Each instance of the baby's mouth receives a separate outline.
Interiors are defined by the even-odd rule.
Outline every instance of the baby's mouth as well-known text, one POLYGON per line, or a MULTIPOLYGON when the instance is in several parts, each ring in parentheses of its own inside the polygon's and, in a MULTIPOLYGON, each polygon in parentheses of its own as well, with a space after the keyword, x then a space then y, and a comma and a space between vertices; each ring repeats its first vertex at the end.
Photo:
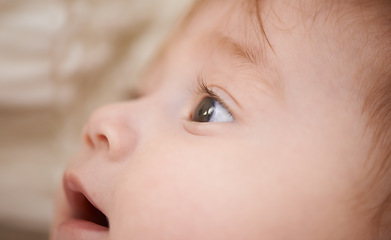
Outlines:
POLYGON ((79 192, 74 192, 72 197, 73 198, 75 199, 73 206, 74 213, 73 213, 75 218, 78 219, 88 221, 106 228, 109 228, 109 224, 108 219, 104 213, 103 213, 90 202, 87 197, 83 194, 79 192))
POLYGON ((71 217, 75 219, 84 221, 105 229, 109 230, 109 221, 107 217, 90 199, 78 186, 74 184, 70 185, 65 182, 65 188, 66 194, 72 210, 71 217))

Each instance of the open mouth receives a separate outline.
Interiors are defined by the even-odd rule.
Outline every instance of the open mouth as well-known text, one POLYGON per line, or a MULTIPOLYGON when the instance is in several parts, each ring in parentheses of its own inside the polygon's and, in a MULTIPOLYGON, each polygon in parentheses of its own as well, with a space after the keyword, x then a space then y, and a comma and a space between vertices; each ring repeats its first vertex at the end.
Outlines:
POLYGON ((83 220, 89 222, 99 225, 105 228, 109 228, 109 223, 108 219, 105 214, 101 212, 98 208, 93 205, 83 193, 79 192, 73 192, 71 198, 73 198, 72 202, 74 203, 72 204, 71 204, 73 208, 73 217, 77 219, 83 220))
POLYGON ((92 224, 98 227, 103 228, 109 230, 109 220, 105 214, 98 208, 96 204, 94 204, 88 196, 81 191, 79 187, 76 188, 74 184, 67 184, 67 180, 64 185, 66 194, 72 210, 71 213, 71 217, 74 219, 81 220, 87 223, 92 224), (72 185, 72 188, 69 186, 72 185))

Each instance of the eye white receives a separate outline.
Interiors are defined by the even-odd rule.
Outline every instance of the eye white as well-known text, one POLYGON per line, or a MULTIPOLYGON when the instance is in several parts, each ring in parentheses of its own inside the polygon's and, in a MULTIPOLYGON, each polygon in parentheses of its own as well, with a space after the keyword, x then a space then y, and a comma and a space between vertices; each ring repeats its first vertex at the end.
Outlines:
POLYGON ((233 121, 233 117, 232 116, 226 108, 221 104, 218 101, 214 100, 214 111, 210 119, 210 122, 231 122, 233 121))

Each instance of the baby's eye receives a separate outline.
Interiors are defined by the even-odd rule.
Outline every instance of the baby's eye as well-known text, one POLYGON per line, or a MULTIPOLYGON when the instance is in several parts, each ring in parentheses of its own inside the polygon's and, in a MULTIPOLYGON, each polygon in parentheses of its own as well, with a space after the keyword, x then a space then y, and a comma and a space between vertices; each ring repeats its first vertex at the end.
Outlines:
POLYGON ((205 97, 199 104, 196 108, 192 116, 192 121, 199 122, 231 122, 234 120, 231 114, 228 109, 224 106, 224 104, 215 99, 211 97, 205 97))

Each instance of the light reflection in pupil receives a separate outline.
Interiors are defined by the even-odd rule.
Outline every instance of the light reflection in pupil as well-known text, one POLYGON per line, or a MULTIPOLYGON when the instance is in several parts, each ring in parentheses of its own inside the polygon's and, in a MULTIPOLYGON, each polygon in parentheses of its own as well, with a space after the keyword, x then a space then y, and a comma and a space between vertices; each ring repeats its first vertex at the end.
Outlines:
POLYGON ((213 106, 212 108, 211 106, 210 108, 206 110, 203 114, 205 116, 209 115, 210 116, 213 114, 214 110, 213 106))
POLYGON ((209 97, 207 97, 203 99, 199 105, 196 110, 196 113, 193 119, 194 120, 200 122, 209 122, 212 117, 214 113, 215 109, 214 104, 215 106, 215 100, 209 97))

